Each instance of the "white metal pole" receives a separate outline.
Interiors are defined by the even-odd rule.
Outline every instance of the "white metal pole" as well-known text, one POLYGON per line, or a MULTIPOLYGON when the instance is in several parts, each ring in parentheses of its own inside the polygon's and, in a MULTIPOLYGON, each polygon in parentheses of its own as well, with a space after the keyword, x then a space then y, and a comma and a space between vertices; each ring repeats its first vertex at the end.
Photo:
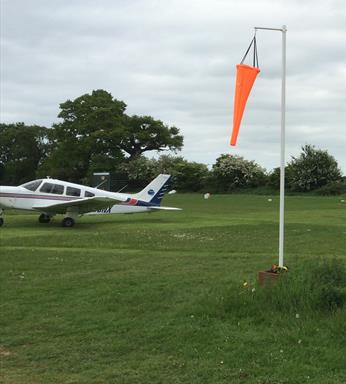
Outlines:
POLYGON ((286 107, 285 109, 286 99, 286 33, 287 29, 284 24, 282 27, 282 75, 281 98, 281 145, 280 168, 280 213, 279 236, 279 267, 283 267, 284 257, 284 219, 285 191, 285 115, 286 107))
POLYGON ((286 100, 286 34, 287 28, 284 24, 281 28, 271 28, 255 27, 255 30, 260 29, 265 30, 269 30, 278 31, 282 32, 282 74, 281 97, 281 136, 280 143, 281 141, 280 162, 280 204, 279 239, 279 267, 283 267, 284 259, 284 224, 285 202, 285 122, 286 100))

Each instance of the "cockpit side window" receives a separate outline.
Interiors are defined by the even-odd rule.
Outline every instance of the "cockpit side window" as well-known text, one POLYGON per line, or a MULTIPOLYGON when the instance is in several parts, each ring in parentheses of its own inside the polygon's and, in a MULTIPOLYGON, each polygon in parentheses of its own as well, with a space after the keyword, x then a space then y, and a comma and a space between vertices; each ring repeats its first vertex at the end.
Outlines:
POLYGON ((93 197, 96 195, 94 193, 87 191, 85 191, 85 197, 93 197))
POLYGON ((42 181, 42 179, 38 180, 37 180, 26 183, 22 185, 22 187, 28 190, 32 191, 36 191, 37 187, 38 188, 42 181))
POLYGON ((53 188, 51 193, 58 194, 63 194, 64 192, 64 186, 62 185, 57 184, 53 184, 53 188))
POLYGON ((81 190, 77 188, 71 187, 67 187, 66 191, 66 195, 73 196, 77 196, 79 197, 81 193, 81 190))
POLYGON ((49 183, 47 182, 43 184, 44 185, 40 188, 40 192, 46 193, 59 194, 61 194, 60 195, 64 193, 64 186, 57 184, 49 183))

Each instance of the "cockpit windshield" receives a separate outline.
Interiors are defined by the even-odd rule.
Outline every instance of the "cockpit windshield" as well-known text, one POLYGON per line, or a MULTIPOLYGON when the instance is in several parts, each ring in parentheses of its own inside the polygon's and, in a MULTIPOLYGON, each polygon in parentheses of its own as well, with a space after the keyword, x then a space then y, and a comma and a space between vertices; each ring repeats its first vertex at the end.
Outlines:
POLYGON ((37 180, 33 181, 32 181, 24 184, 20 186, 31 191, 36 191, 42 182, 42 179, 37 180))

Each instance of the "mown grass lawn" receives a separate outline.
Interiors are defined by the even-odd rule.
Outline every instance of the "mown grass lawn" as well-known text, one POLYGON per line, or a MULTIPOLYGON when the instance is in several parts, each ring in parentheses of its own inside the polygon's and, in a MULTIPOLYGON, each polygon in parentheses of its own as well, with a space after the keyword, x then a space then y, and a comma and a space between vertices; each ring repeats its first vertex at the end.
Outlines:
MULTIPOLYGON (((266 196, 232 195, 216 195, 207 200, 198 194, 176 195, 166 197, 165 204, 184 208, 183 212, 166 212, 151 214, 82 217, 73 229, 61 228, 59 217, 49 224, 38 224, 37 215, 8 213, 0 233, 1 251, 0 382, 8 384, 91 383, 267 383, 305 383, 340 384, 346 382, 346 308, 332 313, 298 313, 294 310, 283 313, 269 308, 257 316, 251 308, 240 308, 242 295, 251 294, 256 301, 256 275, 259 270, 266 269, 277 260, 278 236, 278 196, 271 203, 266 196)), ((341 198, 295 197, 286 199, 286 262, 292 274, 319 259, 336 258, 346 261, 346 203, 340 203, 341 198)))

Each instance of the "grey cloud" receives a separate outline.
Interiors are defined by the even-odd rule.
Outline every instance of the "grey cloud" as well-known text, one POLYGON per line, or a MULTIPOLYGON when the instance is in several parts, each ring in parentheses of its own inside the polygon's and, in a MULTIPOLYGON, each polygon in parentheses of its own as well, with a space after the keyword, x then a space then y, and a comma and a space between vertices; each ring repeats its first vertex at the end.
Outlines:
POLYGON ((185 139, 184 156, 191 160, 212 164, 220 153, 238 153, 271 169, 279 164, 280 94, 281 62, 281 34, 264 31, 257 31, 261 72, 250 97, 236 148, 229 148, 228 143, 231 128, 235 73, 235 64, 240 61, 252 37, 254 25, 276 27, 287 23, 287 158, 298 153, 302 144, 311 143, 326 149, 335 156, 346 173, 345 103, 346 73, 345 33, 346 8, 343 1, 302 1, 246 0, 189 1, 175 0, 161 2, 152 0, 132 1, 83 1, 3 0, 1 16, 1 120, 6 121, 19 121, 50 125, 56 121, 60 103, 95 89, 103 88, 128 104, 128 114, 149 114, 181 129, 185 139))

